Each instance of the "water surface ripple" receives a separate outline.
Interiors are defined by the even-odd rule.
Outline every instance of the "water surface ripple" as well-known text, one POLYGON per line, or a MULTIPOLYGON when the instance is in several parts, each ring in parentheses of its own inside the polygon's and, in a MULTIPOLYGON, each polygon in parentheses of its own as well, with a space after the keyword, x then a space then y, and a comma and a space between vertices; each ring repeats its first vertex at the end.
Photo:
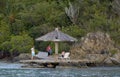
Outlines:
POLYGON ((56 69, 52 68, 39 68, 35 69, 31 68, 23 68, 19 67, 22 65, 20 64, 14 64, 10 63, 12 64, 8 63, 10 64, 6 63, 0 63, 0 77, 120 77, 120 67, 103 67, 87 68, 54 68, 56 69))

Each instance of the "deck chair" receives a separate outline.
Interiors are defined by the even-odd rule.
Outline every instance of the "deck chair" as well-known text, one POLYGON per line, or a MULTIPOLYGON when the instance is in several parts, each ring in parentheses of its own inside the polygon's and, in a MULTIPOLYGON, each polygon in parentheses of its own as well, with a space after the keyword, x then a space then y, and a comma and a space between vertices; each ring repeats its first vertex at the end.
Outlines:
POLYGON ((70 53, 68 52, 66 52, 64 56, 64 59, 68 60, 67 59, 69 60, 71 58, 69 57, 70 53))
POLYGON ((70 56, 69 58, 70 53, 68 52, 66 52, 64 56, 65 57, 60 57, 57 59, 61 59, 70 60, 70 56))

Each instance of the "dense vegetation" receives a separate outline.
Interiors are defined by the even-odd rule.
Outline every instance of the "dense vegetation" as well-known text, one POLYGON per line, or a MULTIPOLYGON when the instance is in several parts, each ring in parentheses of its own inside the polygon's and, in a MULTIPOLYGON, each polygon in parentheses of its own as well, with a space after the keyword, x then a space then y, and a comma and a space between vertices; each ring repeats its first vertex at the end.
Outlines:
MULTIPOLYGON (((36 49, 43 50, 44 50, 46 46, 49 43, 45 42, 35 42, 34 39, 47 33, 53 30, 54 30, 55 27, 59 27, 62 31, 78 39, 79 39, 87 33, 90 32, 101 31, 106 32, 110 34, 113 40, 118 44, 120 44, 120 12, 120 1, 118 0, 0 0, 0 51, 7 52, 20 52, 18 53, 25 52, 30 52, 30 48, 34 45, 35 45, 36 49)), ((66 46, 66 43, 60 45, 62 47, 66 46)), ((51 45, 53 45, 52 42, 51 45)), ((67 48, 62 48, 65 49, 67 48)))

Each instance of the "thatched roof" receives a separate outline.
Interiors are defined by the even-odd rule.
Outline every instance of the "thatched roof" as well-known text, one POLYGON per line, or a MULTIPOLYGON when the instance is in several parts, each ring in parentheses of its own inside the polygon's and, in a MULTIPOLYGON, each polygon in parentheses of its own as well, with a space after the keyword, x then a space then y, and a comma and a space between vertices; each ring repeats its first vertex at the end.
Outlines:
POLYGON ((57 42, 62 41, 69 41, 74 42, 72 41, 77 41, 77 39, 70 36, 58 30, 58 28, 55 29, 55 30, 49 33, 48 33, 45 35, 37 38, 36 41, 59 41, 57 42))

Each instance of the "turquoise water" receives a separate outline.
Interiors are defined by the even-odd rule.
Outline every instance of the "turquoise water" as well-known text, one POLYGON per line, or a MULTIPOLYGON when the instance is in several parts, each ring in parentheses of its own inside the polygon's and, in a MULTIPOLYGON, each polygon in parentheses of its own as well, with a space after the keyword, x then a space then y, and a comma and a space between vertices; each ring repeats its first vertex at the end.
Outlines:
POLYGON ((0 63, 0 77, 120 77, 120 67, 104 67, 88 68, 54 68, 56 69, 52 68, 38 68, 40 69, 36 68, 38 69, 34 68, 35 69, 31 68, 21 68, 21 65, 20 64, 0 63))

